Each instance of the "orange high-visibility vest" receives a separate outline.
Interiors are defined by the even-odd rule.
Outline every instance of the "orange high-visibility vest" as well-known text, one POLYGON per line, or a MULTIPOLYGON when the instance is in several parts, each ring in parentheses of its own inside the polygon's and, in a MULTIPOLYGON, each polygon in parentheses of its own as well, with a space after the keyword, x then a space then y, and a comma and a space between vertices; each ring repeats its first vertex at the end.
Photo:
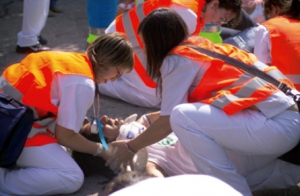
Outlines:
POLYGON ((281 72, 294 83, 296 89, 300 91, 300 21, 295 19, 291 19, 283 16, 279 16, 262 23, 268 30, 270 35, 271 47, 271 56, 272 60, 271 64, 276 65, 281 72))
POLYGON ((59 73, 67 75, 78 75, 85 76, 94 80, 92 67, 90 62, 85 54, 58 52, 41 52, 39 53, 34 53, 29 55, 19 63, 10 66, 2 73, 3 81, 8 84, 1 90, 26 105, 29 106, 34 110, 35 118, 40 118, 45 117, 49 112, 53 116, 35 122, 28 136, 25 146, 38 146, 50 143, 57 142, 57 140, 54 136, 55 126, 55 120, 59 108, 51 103, 51 90, 53 78, 55 73, 59 73))
POLYGON ((210 41, 204 38, 198 37, 191 37, 181 45, 173 49, 170 54, 176 54, 197 61, 202 64, 205 62, 210 62, 208 66, 204 68, 206 70, 202 78, 196 88, 189 94, 188 101, 191 102, 196 102, 200 101, 204 103, 211 104, 221 109, 230 116, 257 103, 264 100, 274 93, 280 90, 273 85, 240 69, 228 64, 221 60, 203 54, 188 46, 189 45, 197 46, 223 54, 244 62, 265 72, 279 80, 284 82, 292 86, 288 79, 274 66, 269 66, 263 63, 259 62, 255 56, 238 49, 234 46, 225 44, 215 45, 210 41))
MULTIPOLYGON (((118 32, 125 33, 130 42, 143 48, 143 45, 140 40, 138 35, 136 34, 138 26, 143 19, 151 12, 156 9, 160 7, 169 7, 173 4, 176 4, 180 6, 188 8, 194 11, 198 18, 198 22, 194 35, 198 35, 205 22, 201 18, 201 13, 206 1, 204 0, 147 0, 147 1, 135 7, 129 11, 122 14, 117 17, 115 21, 116 23, 116 31, 118 32)), ((134 68, 136 72, 144 83, 147 86, 151 88, 156 88, 156 82, 147 74, 146 70, 146 66, 141 61, 139 56, 135 52, 134 57, 134 68)))

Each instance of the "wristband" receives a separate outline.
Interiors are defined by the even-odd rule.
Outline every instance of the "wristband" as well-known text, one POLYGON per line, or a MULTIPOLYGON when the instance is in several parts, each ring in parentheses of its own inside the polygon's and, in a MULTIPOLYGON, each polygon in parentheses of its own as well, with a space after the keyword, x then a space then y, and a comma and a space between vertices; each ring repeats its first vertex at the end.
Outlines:
POLYGON ((97 152, 93 155, 96 156, 100 156, 101 152, 102 154, 103 148, 102 144, 101 143, 98 147, 97 152))
POLYGON ((135 151, 130 147, 128 143, 130 142, 128 141, 124 143, 123 142, 123 146, 127 148, 128 151, 134 154, 135 154, 139 151, 135 151))
POLYGON ((151 123, 149 116, 146 114, 143 115, 146 117, 146 118, 149 125, 150 127, 151 123))

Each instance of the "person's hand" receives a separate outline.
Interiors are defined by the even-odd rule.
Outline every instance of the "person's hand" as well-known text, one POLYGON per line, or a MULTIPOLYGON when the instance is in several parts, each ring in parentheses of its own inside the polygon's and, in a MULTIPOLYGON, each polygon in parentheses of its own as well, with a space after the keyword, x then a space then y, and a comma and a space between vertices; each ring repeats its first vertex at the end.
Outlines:
POLYGON ((116 152, 106 161, 106 167, 115 161, 116 161, 115 171, 119 171, 121 166, 121 165, 126 172, 127 169, 128 164, 133 172, 134 169, 133 160, 133 158, 135 154, 133 152, 129 151, 126 145, 127 140, 118 140, 120 141, 111 142, 112 146, 116 148, 116 152))

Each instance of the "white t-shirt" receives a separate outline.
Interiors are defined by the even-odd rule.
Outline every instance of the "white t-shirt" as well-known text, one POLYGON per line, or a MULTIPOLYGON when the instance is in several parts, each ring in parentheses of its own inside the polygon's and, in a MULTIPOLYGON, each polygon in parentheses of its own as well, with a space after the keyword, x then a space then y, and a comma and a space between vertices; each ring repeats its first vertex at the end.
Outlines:
POLYGON ((51 100, 54 105, 58 107, 58 115, 56 121, 59 125, 72 130, 78 133, 81 127, 86 114, 88 109, 90 108, 93 103, 95 94, 95 84, 93 80, 89 78, 83 76, 71 75, 64 75, 59 73, 55 73, 53 80, 51 92, 51 100))
POLYGON ((181 144, 176 135, 173 132, 170 134, 165 138, 158 142, 147 147, 148 153, 148 161, 154 162, 155 163, 160 166, 167 175, 170 176, 186 174, 199 174, 190 157, 181 144))
POLYGON ((259 25, 255 30, 255 36, 254 49, 254 53, 257 58, 262 62, 266 64, 270 64, 272 62, 271 51, 271 44, 270 37, 268 29, 264 26, 263 25, 259 25))
MULTIPOLYGON (((147 161, 143 159, 148 158, 147 160, 155 163, 161 167, 168 176, 178 175, 185 174, 197 174, 199 173, 195 167, 190 157, 181 144, 176 136, 173 132, 166 137, 158 142, 147 147, 147 152, 143 149, 139 150, 134 159, 133 159, 135 167, 137 171, 143 170, 146 165, 147 161)), ((137 116, 136 114, 130 116, 124 120, 124 124, 120 128, 120 134, 117 139, 118 140, 130 139, 134 137, 138 134, 142 132, 147 129, 143 125, 135 121, 137 116)), ((111 167, 114 168, 114 165, 111 167)))
POLYGON ((164 60, 161 68, 162 86, 163 91, 162 93, 161 112, 161 116, 165 116, 171 114, 173 108, 179 104, 188 102, 188 96, 191 91, 196 87, 201 79, 203 74, 205 71, 207 66, 209 66, 209 63, 203 64, 202 65, 192 60, 176 55, 169 55, 164 60))

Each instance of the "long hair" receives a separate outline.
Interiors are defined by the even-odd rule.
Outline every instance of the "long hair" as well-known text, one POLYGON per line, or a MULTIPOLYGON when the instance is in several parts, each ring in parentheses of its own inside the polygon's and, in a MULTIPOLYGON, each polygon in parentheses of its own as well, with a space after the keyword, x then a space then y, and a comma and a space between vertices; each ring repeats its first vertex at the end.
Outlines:
POLYGON ((142 38, 145 46, 144 47, 147 58, 147 73, 152 79, 156 79, 159 87, 161 93, 161 74, 160 69, 162 65, 164 59, 172 49, 178 45, 184 40, 188 37, 188 32, 187 27, 181 16, 174 11, 170 9, 166 8, 158 8, 150 13, 150 14, 143 19, 138 28, 137 32, 142 38))

